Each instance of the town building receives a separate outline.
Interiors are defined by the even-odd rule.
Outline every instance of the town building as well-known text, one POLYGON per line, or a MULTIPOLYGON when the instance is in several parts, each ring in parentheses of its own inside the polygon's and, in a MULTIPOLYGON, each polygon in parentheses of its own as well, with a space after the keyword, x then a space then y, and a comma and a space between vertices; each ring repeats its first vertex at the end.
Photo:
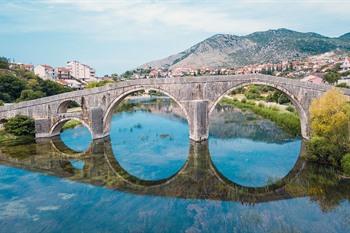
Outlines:
POLYGON ((41 78, 45 80, 51 79, 56 79, 55 69, 52 67, 48 65, 44 64, 40 65, 37 65, 34 69, 34 73, 40 77, 41 78))
POLYGON ((20 69, 32 72, 34 71, 34 66, 31 64, 15 63, 11 63, 9 67, 11 68, 9 69, 20 69))
POLYGON ((69 69, 65 67, 58 67, 54 69, 56 70, 55 71, 57 79, 71 79, 71 73, 70 69, 69 69))
POLYGON ((79 80, 86 82, 96 81, 95 72, 95 70, 89 66, 81 63, 77 61, 68 61, 67 64, 67 68, 70 69, 70 75, 79 80))
POLYGON ((345 58, 344 62, 343 62, 340 67, 342 70, 340 71, 345 72, 350 71, 350 60, 349 58, 345 58))

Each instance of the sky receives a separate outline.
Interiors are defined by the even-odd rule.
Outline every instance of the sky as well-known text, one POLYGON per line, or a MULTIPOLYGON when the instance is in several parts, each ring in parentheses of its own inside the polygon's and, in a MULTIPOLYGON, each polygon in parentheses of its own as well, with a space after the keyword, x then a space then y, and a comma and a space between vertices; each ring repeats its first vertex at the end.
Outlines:
POLYGON ((263 31, 271 29, 286 28, 303 32, 314 32, 331 37, 337 37, 350 31, 350 0, 299 0, 288 1, 246 0, 174 1, 102 0, 0 0, 0 56, 6 56, 18 62, 35 64, 49 64, 53 66, 64 66, 68 60, 78 60, 95 68, 98 75, 121 73, 127 70, 132 69, 152 60, 159 59, 180 52, 201 41, 215 34, 222 33, 240 35, 244 35, 257 31, 263 31))

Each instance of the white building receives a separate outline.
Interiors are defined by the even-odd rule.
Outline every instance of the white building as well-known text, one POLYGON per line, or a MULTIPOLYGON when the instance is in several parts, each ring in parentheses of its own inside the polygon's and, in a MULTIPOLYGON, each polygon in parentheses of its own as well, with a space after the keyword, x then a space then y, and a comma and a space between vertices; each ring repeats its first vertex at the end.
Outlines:
POLYGON ((342 72, 350 71, 350 63, 349 58, 345 58, 345 59, 343 63, 340 67, 342 70, 342 72))
POLYGON ((81 63, 77 61, 68 61, 67 64, 67 68, 69 68, 71 72, 70 74, 75 78, 80 80, 86 82, 96 81, 95 74, 95 70, 89 66, 81 63))
POLYGON ((48 65, 44 64, 42 65, 37 65, 34 69, 34 73, 40 77, 41 78, 45 80, 50 79, 55 79, 56 77, 54 68, 48 65))

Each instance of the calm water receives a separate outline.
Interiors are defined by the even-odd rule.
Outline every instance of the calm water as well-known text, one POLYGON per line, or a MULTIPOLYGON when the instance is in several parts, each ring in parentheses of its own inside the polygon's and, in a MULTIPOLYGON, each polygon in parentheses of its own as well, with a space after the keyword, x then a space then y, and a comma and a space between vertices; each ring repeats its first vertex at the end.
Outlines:
POLYGON ((175 106, 166 101, 146 101, 113 116, 110 140, 92 141, 89 131, 83 127, 66 130, 56 140, 30 145, 5 148, 0 149, 0 232, 350 232, 350 181, 340 179, 333 170, 306 163, 299 158, 303 142, 285 133, 271 122, 247 112, 243 112, 227 107, 218 107, 211 117, 209 142, 199 144, 188 141, 188 126, 175 106))

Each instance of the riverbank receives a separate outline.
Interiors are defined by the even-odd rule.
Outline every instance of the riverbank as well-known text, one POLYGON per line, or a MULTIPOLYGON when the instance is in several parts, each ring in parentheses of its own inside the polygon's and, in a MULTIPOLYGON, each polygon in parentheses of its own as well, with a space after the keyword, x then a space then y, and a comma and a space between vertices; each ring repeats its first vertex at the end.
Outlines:
POLYGON ((283 112, 278 109, 264 106, 263 104, 256 105, 254 102, 248 101, 241 101, 224 97, 220 102, 220 104, 225 105, 229 105, 238 108, 242 110, 250 110, 256 114, 261 116, 274 122, 280 127, 290 134, 294 136, 300 136, 301 132, 300 124, 300 120, 297 114, 295 113, 283 111, 283 112))
POLYGON ((63 125, 62 130, 71 129, 76 127, 82 124, 79 120, 71 119, 73 120, 70 120, 63 125))
POLYGON ((8 133, 4 130, 0 130, 0 146, 14 146, 18 145, 29 144, 35 142, 35 140, 33 136, 16 136, 12 134, 8 133))

